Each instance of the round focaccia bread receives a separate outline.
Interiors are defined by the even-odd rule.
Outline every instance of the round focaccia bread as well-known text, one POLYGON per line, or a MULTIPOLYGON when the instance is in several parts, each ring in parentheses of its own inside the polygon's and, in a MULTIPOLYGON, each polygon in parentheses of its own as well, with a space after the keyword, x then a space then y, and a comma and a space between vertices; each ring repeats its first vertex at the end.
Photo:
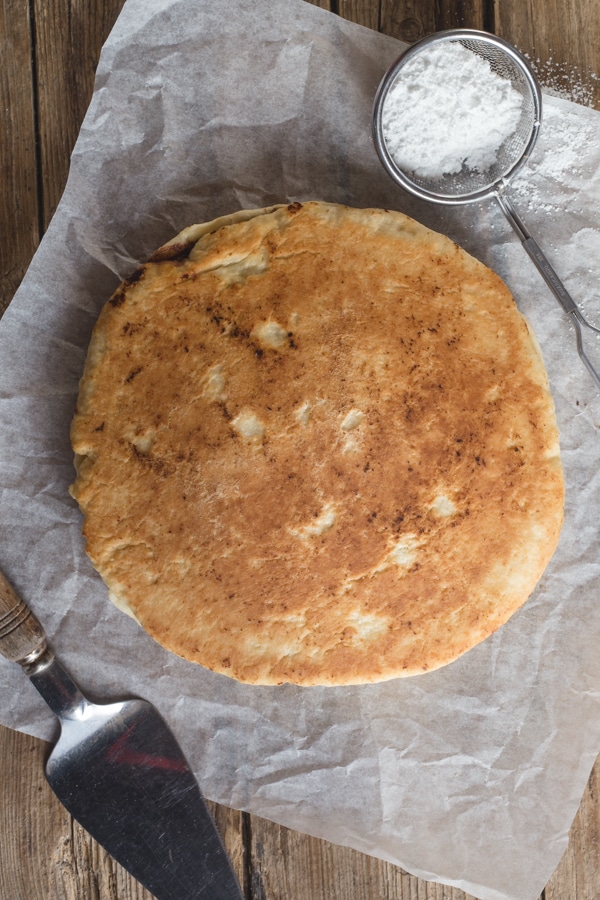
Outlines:
POLYGON ((92 337, 71 432, 78 474, 71 492, 82 508, 88 553, 118 605, 128 610, 154 639, 178 655, 247 683, 339 684, 372 682, 423 672, 449 663, 497 629, 527 600, 553 554, 562 524, 564 489, 554 408, 537 343, 502 280, 447 239, 397 212, 310 202, 238 213, 182 232, 125 282, 103 308, 92 337))

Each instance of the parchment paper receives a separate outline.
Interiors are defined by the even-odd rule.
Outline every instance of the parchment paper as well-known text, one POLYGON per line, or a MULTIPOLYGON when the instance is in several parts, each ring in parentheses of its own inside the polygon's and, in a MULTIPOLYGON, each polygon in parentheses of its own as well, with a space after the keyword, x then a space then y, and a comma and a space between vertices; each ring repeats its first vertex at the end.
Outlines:
MULTIPOLYGON (((85 690, 100 698, 133 693, 154 701, 179 737, 207 797, 391 861, 417 875, 456 886, 484 900, 535 900, 566 848, 568 831, 600 745, 600 638, 598 524, 600 509, 600 403, 597 390, 576 355, 573 330, 497 209, 489 203, 450 211, 410 201, 381 169, 370 139, 370 112, 377 83, 402 47, 394 41, 296 0, 229 0, 227 7, 207 0, 128 0, 99 60, 95 93, 75 149, 69 181, 58 211, 0 328, 0 565, 41 618, 57 651, 85 690), (89 335, 100 307, 123 277, 181 227, 241 208, 307 198, 401 209, 453 238, 503 275, 538 333, 556 401, 567 486, 566 521, 557 553, 530 601, 501 631, 445 669, 415 678, 356 688, 250 687, 206 671, 166 653, 108 602, 105 589, 84 554, 80 514, 66 492, 74 474, 68 432, 89 335)), ((546 97, 546 124, 529 168, 515 186, 515 203, 578 301, 592 317, 598 314, 600 162, 599 113, 546 97)), ((57 734, 53 717, 17 665, 1 662, 2 723, 50 740, 57 734)))

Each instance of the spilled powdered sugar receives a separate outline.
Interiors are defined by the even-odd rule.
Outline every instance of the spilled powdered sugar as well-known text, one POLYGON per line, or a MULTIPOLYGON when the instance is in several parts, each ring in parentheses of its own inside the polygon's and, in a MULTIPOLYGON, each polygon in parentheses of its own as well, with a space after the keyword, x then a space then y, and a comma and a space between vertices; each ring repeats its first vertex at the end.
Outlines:
POLYGON ((550 213, 563 209, 571 193, 580 195, 582 178, 584 181, 588 170, 593 167, 593 158, 598 155, 598 139, 597 124, 593 119, 581 115, 576 106, 570 107, 568 103, 548 100, 544 105, 542 126, 536 149, 527 166, 511 183, 511 190, 527 202, 530 197, 538 210, 550 213), (550 200, 532 196, 532 188, 542 182, 555 185, 555 196, 550 200))
POLYGON ((551 57, 544 61, 538 58, 531 58, 528 54, 524 54, 529 60, 530 64, 536 73, 538 79, 547 93, 560 98, 570 100, 581 105, 593 108, 598 95, 599 76, 590 70, 582 71, 577 67, 551 57))
POLYGON ((484 172, 496 162, 496 154, 503 143, 516 130, 521 114, 522 98, 509 81, 493 71, 486 60, 456 42, 442 42, 425 49, 407 62, 387 95, 382 114, 383 135, 389 152, 399 168, 425 178, 434 178, 459 173, 464 165, 475 171, 484 172))

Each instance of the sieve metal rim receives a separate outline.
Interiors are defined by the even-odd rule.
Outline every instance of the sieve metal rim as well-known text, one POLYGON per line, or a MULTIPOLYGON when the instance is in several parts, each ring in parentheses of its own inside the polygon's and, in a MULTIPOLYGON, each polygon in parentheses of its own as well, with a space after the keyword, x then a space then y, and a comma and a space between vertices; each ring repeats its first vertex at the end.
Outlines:
POLYGON ((445 205, 459 205, 489 198, 495 195, 500 187, 508 182, 526 162, 532 152, 538 137, 542 119, 542 94, 540 85, 530 65, 519 51, 500 37, 478 29, 450 29, 430 34, 411 45, 391 64, 380 83, 375 96, 372 117, 372 137, 378 155, 384 167, 393 180, 406 190, 419 198, 445 205), (445 40, 475 40, 499 48, 510 57, 522 72, 531 92, 534 111, 534 121, 530 136, 520 157, 501 177, 486 187, 462 194, 451 195, 429 190, 416 183, 396 165, 387 148, 383 134, 382 119, 383 109, 387 95, 398 74, 408 61, 428 46, 445 40))

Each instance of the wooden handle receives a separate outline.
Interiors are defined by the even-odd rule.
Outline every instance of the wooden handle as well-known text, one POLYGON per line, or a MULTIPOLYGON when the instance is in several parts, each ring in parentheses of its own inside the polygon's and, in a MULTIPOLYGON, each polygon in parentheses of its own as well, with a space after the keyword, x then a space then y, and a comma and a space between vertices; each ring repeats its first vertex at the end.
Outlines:
POLYGON ((0 571, 0 654, 9 660, 23 664, 28 664, 39 656, 46 649, 46 637, 42 627, 34 615, 0 571))

